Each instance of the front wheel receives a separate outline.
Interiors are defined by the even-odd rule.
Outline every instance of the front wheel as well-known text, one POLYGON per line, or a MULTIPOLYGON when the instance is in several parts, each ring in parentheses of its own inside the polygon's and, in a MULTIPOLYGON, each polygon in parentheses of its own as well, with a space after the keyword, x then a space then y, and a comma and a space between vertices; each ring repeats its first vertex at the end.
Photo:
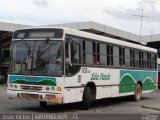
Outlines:
POLYGON ((84 90, 82 104, 82 109, 87 110, 90 108, 91 100, 91 91, 89 87, 87 85, 84 90))
POLYGON ((45 107, 47 106, 47 102, 40 101, 40 107, 44 108, 45 107))
POLYGON ((134 101, 140 101, 141 100, 142 88, 140 84, 137 84, 135 88, 134 99, 134 101))

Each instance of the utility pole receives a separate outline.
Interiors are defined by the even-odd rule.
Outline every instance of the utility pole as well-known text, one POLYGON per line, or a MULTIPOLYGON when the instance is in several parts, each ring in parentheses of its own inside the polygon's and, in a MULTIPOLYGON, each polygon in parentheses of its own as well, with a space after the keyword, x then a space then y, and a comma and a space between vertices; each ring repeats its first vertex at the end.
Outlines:
POLYGON ((143 8, 141 9, 137 9, 135 10, 140 10, 141 11, 141 15, 133 15, 131 16, 140 17, 140 29, 139 34, 140 32, 139 38, 139 42, 141 42, 142 34, 142 27, 143 19, 144 17, 148 18, 152 18, 149 16, 144 16, 144 9, 143 8))

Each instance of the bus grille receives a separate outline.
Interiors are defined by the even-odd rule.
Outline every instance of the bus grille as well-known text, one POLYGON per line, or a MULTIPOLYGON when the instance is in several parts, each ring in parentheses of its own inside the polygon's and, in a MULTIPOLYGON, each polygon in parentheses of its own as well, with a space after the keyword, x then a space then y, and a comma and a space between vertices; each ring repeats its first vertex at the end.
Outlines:
POLYGON ((39 95, 37 94, 31 94, 21 93, 20 96, 21 98, 28 99, 39 99, 39 95))
POLYGON ((40 86, 28 86, 22 85, 20 86, 22 90, 26 90, 35 91, 41 91, 42 89, 42 87, 40 86))

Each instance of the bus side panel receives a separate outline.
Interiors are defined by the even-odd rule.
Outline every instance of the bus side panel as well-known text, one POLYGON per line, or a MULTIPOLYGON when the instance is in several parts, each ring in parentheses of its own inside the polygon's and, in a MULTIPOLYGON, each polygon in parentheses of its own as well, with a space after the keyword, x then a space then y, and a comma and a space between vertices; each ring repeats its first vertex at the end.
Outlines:
POLYGON ((64 91, 64 97, 63 102, 66 103, 77 102, 82 101, 83 92, 84 88, 66 88, 64 91))
POLYGON ((64 96, 64 100, 63 98, 64 103, 75 102, 82 101, 83 94, 84 88, 87 84, 91 82, 95 84, 96 88, 96 99, 107 98, 107 97, 118 96, 119 94, 119 88, 118 90, 119 84, 119 70, 117 69, 104 68, 100 68, 86 67, 82 67, 80 71, 80 72, 73 76, 69 77, 65 77, 64 96))
POLYGON ((70 77, 66 77, 65 80, 64 100, 65 103, 82 101, 84 87, 90 82, 94 83, 96 87, 96 99, 106 98, 111 97, 116 97, 120 96, 133 95, 135 90, 135 86, 139 80, 140 82, 141 80, 143 93, 150 92, 156 89, 157 87, 157 72, 155 71, 136 70, 118 69, 99 68, 85 67, 85 73, 84 70, 83 72, 84 68, 81 68, 81 70, 77 75, 70 77))
POLYGON ((96 99, 107 98, 107 97, 118 96, 119 94, 119 88, 118 90, 119 84, 119 71, 118 69, 102 68, 97 68, 87 67, 89 68, 85 68, 85 72, 83 73, 82 74, 82 84, 86 84, 85 85, 90 82, 93 82, 95 84, 96 88, 96 99))
POLYGON ((138 81, 142 83, 142 91, 144 91, 144 92, 156 90, 157 86, 157 73, 156 71, 152 71, 138 70, 120 70, 120 84, 119 93, 122 94, 126 94, 130 92, 134 92, 135 90, 135 85, 136 85, 138 81))
POLYGON ((82 72, 81 74, 81 69, 77 74, 69 77, 65 77, 64 88, 64 93, 63 102, 66 103, 75 102, 82 101, 83 92, 84 88, 84 86, 82 86, 81 80, 82 82, 81 76, 82 72))

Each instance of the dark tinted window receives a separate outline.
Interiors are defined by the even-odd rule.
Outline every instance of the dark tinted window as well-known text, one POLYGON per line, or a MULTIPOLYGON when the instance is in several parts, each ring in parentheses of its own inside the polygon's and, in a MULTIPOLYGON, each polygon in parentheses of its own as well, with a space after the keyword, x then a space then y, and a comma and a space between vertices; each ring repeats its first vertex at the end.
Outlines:
POLYGON ((80 45, 78 44, 71 44, 71 62, 74 63, 79 64, 80 62, 80 45))
POLYGON ((125 49, 125 67, 130 67, 130 50, 126 48, 125 49))
POLYGON ((119 66, 119 47, 115 46, 113 46, 113 66, 119 66))
POLYGON ((93 51, 92 45, 93 45, 91 41, 83 41, 83 64, 92 64, 92 49, 93 51))
POLYGON ((99 59, 100 65, 107 65, 107 61, 106 50, 106 45, 105 44, 101 44, 99 45, 100 49, 100 61, 99 59))

